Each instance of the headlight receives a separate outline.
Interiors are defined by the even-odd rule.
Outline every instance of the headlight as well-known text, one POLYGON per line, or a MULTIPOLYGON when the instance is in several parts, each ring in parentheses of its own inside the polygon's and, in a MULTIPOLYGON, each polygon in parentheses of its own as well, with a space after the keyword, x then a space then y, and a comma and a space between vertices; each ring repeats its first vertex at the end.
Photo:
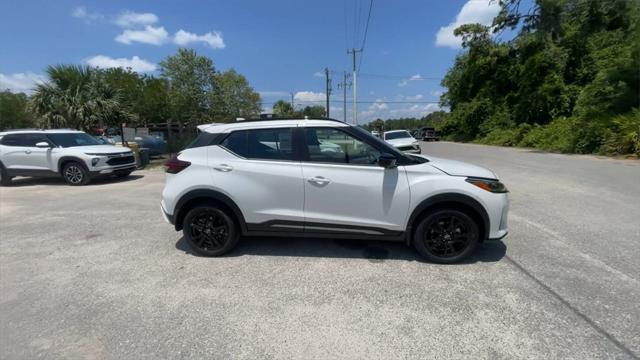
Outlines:
POLYGON ((85 153, 86 155, 93 156, 107 156, 110 154, 102 153, 85 153))
POLYGON ((499 181, 495 180, 476 178, 467 178, 466 181, 470 183, 487 191, 494 193, 507 193, 508 191, 505 185, 499 181))

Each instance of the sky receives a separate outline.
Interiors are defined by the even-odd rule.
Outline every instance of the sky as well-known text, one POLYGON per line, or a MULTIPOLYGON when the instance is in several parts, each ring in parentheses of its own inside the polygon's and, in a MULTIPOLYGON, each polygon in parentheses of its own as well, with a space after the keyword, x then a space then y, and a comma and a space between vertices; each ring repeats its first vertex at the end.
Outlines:
MULTIPOLYGON (((261 94, 264 111, 270 111, 273 103, 280 99, 289 101, 293 92, 296 106, 325 105, 325 67, 330 71, 332 86, 330 116, 343 120, 343 89, 338 87, 345 71, 352 71, 352 57, 346 53, 348 48, 364 48, 357 56, 358 123, 362 124, 378 118, 420 117, 439 109, 438 100, 443 90, 439 83, 460 51, 460 40, 453 35, 453 29, 466 22, 489 24, 498 11, 497 3, 486 0, 358 0, 305 0, 163 1, 159 0, 125 1, 58 0, 54 1, 0 0, 0 89, 28 93, 38 81, 46 81, 45 68, 53 64, 86 64, 99 67, 130 67, 136 72, 158 75, 158 63, 181 47, 193 48, 198 54, 211 57, 217 70, 234 69, 246 76, 253 88, 261 94), (365 40, 365 32, 370 5, 371 14, 365 40)), ((351 88, 347 88, 347 121, 352 122, 351 88)))

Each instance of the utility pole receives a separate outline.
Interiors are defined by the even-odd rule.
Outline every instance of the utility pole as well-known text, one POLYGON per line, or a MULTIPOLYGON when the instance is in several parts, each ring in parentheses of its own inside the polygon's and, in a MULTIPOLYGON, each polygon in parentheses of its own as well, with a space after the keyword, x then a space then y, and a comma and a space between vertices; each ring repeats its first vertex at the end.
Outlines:
POLYGON ((326 117, 329 118, 330 116, 330 97, 332 89, 331 88, 331 81, 328 68, 325 68, 326 91, 326 117))
POLYGON ((362 48, 358 49, 352 48, 353 49, 347 50, 347 54, 352 54, 352 76, 353 104, 352 108, 353 112, 353 121, 354 125, 357 125, 357 90, 356 59, 356 55, 358 52, 362 52, 362 48))
POLYGON ((295 112, 294 99, 294 93, 292 92, 290 92, 291 100, 292 111, 295 112))
POLYGON ((347 71, 343 71, 343 78, 342 82, 338 84, 338 88, 342 88, 343 90, 343 120, 346 124, 347 120, 347 106, 346 102, 347 96, 347 89, 350 85, 347 83, 348 75, 347 71))

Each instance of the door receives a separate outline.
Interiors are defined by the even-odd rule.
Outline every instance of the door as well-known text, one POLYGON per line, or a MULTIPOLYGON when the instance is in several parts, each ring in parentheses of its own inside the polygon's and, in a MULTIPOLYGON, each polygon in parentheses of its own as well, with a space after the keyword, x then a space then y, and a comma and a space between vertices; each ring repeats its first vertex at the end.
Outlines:
POLYGON ((370 235, 386 235, 403 231, 409 205, 410 196, 407 177, 403 167, 385 169, 376 164, 381 151, 356 136, 340 128, 319 127, 305 129, 306 152, 302 167, 305 190, 304 212, 307 232, 328 232, 370 235))
POLYGON ((51 154, 52 148, 39 148, 34 145, 40 142, 50 142, 44 134, 32 133, 17 133, 5 135, 2 139, 3 151, 2 157, 4 166, 8 169, 20 171, 24 170, 31 171, 45 171, 50 170, 51 154))
POLYGON ((247 130, 237 130, 231 133, 222 141, 221 146, 210 147, 209 160, 214 186, 224 189, 241 210, 250 231, 287 232, 302 232, 304 223, 303 205, 304 199, 304 191, 300 161, 295 160, 293 144, 293 128, 271 128, 247 130))

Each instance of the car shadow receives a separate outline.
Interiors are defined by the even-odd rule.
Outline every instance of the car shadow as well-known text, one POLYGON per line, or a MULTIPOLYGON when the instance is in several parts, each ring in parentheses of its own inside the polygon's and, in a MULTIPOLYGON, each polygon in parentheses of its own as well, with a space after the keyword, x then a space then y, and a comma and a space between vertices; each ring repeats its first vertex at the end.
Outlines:
MULTIPOLYGON (((25 177, 13 178, 9 187, 20 187, 44 185, 59 186, 69 186, 62 177, 25 177)), ((124 178, 108 177, 92 179, 90 183, 84 186, 101 185, 115 183, 121 183, 138 180, 144 177, 144 175, 132 174, 124 178)))
MULTIPOLYGON (((358 240, 300 238, 243 237, 233 251, 226 255, 231 257, 248 255, 271 256, 310 257, 345 258, 366 259, 374 263, 384 262, 386 260, 400 260, 425 262, 414 249, 402 243, 382 241, 358 240)), ((498 262, 506 255, 506 245, 501 241, 488 241, 479 245, 472 255, 455 265, 471 264, 481 262, 498 262)), ((194 256, 202 256, 194 252, 186 240, 182 236, 175 245, 177 249, 194 256)))

